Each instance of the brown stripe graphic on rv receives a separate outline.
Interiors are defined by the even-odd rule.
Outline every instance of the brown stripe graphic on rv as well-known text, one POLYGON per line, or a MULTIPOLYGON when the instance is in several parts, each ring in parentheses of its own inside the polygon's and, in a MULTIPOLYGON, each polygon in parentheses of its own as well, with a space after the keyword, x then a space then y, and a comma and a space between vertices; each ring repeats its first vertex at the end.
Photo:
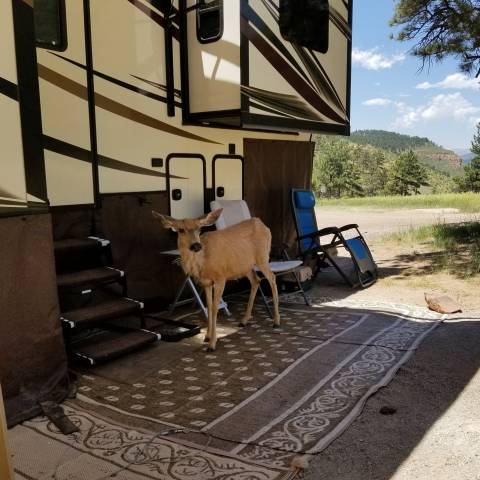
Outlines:
MULTIPOLYGON (((96 70, 93 70, 94 75, 107 81, 124 88, 130 90, 147 97, 154 99, 163 103, 166 103, 166 97, 163 97, 155 93, 148 91, 136 86, 115 78, 103 73, 96 70)), ((48 52, 53 55, 74 65, 86 71, 86 67, 80 63, 56 53, 52 52, 48 52)), ((148 83, 147 81, 135 76, 136 75, 130 75, 133 77, 148 83)), ((182 106, 180 102, 175 102, 175 105, 180 108, 182 106)))
POLYGON ((158 10, 164 15, 169 15, 174 18, 172 18, 172 23, 179 25, 178 18, 179 18, 178 14, 179 12, 177 8, 173 5, 171 0, 144 0, 158 10))
POLYGON ((315 90, 311 88, 295 70, 271 47, 258 32, 251 27, 247 19, 241 16, 241 31, 248 39, 295 90, 314 108, 332 120, 342 124, 345 123, 345 118, 343 118, 319 96, 315 90))
MULTIPOLYGON (((242 2, 242 14, 260 31, 281 54, 289 61, 311 86, 313 86, 310 80, 300 66, 282 42, 264 21, 246 2, 242 2)), ((276 21, 278 22, 273 13, 274 12, 270 12, 276 21)))
MULTIPOLYGON (((166 91, 167 89, 166 85, 163 85, 159 83, 149 80, 143 78, 133 74, 131 74, 132 77, 144 82, 159 89, 163 91, 166 91)), ((174 89, 175 96, 179 98, 181 98, 181 90, 177 89, 174 89)))
MULTIPOLYGON (((346 38, 350 41, 352 32, 350 27, 348 23, 340 13, 340 12, 330 5, 329 12, 329 16, 330 20, 346 38)), ((348 7, 346 4, 345 7, 348 12, 348 7)))
MULTIPOLYGON (((292 43, 293 48, 297 54, 306 70, 310 76, 312 81, 309 80, 309 84, 321 95, 346 115, 346 111, 340 98, 333 84, 329 78, 325 70, 313 52, 303 48, 296 43, 292 43)), ((242 7, 242 13, 270 42, 279 52, 283 54, 304 78, 308 78, 306 74, 298 64, 293 62, 290 57, 285 55, 283 42, 272 31, 268 32, 258 23, 253 15, 256 15, 254 11, 250 12, 250 8, 242 7), (281 49, 278 44, 282 45, 281 49)), ((344 36, 351 35, 350 31, 346 32, 340 28, 343 27, 349 28, 348 24, 344 21, 340 14, 330 6, 330 20, 338 26, 344 36), (336 24, 339 22, 344 22, 340 25, 336 24), (336 16, 334 19, 331 15, 336 16)), ((269 4, 264 0, 262 2, 269 12, 275 22, 279 24, 279 13, 278 8, 273 4, 269 4)))
POLYGON ((13 100, 17 100, 18 102, 18 89, 17 85, 1 77, 0 78, 0 94, 2 94, 12 99, 13 100))
MULTIPOLYGON (((160 15, 138 0, 126 0, 130 3, 136 7, 152 19, 156 23, 165 29, 166 23, 165 18, 160 15)), ((172 25, 171 28, 172 36, 178 41, 180 41, 180 34, 179 30, 176 26, 172 25)))
POLYGON ((292 44, 293 47, 302 61, 313 80, 317 91, 322 95, 346 115, 346 111, 340 98, 334 86, 321 64, 316 57, 311 51, 307 51, 298 45, 292 44))
POLYGON ((252 87, 242 86, 241 91, 243 95, 247 95, 248 97, 266 105, 268 107, 277 110, 277 115, 282 114, 315 121, 321 121, 325 120, 322 116, 308 108, 305 102, 295 95, 283 94, 252 87))
POLYGON ((258 104, 250 98, 250 104, 249 102, 250 107, 256 109, 264 111, 273 114, 277 116, 282 116, 286 118, 297 118, 293 115, 291 115, 284 112, 278 112, 280 111, 273 109, 275 108, 268 107, 264 105, 258 104))
POLYGON ((17 206, 26 206, 28 202, 19 200, 20 201, 12 200, 0 199, 0 205, 2 206, 6 205, 17 206))
MULTIPOLYGON (((9 192, 8 191, 1 188, 0 189, 0 197, 5 198, 9 200, 16 201, 24 201, 24 199, 18 197, 9 192)), ((4 201, 2 200, 0 200, 0 201, 4 201)))
MULTIPOLYGON (((220 144, 220 143, 190 133, 144 114, 113 100, 100 94, 95 93, 95 105, 98 107, 135 122, 170 134, 197 141, 214 144, 220 144)), ((39 77, 80 98, 88 100, 88 93, 86 87, 66 77, 43 65, 38 64, 38 69, 39 77)))
MULTIPOLYGON (((82 148, 52 137, 43 134, 43 147, 47 150, 79 160, 91 163, 92 161, 91 151, 82 148)), ((133 165, 100 154, 98 157, 99 166, 129 173, 165 178, 168 176, 164 173, 133 165)), ((170 178, 185 179, 185 177, 170 175, 170 178)))

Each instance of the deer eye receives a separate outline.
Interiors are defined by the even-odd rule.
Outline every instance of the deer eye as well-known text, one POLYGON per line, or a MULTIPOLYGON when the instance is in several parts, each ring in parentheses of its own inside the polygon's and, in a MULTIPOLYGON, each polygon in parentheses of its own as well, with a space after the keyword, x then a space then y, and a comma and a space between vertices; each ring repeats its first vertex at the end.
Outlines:
POLYGON ((182 234, 186 232, 185 231, 184 229, 178 229, 178 233, 182 234))

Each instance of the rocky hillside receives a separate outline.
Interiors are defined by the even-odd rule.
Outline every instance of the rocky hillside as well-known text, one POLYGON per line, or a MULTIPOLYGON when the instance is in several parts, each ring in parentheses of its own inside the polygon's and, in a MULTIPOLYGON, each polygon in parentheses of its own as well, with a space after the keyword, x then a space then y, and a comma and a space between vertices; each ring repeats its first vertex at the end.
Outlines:
POLYGON ((415 152, 422 163, 431 168, 450 175, 456 175, 462 166, 462 158, 454 152, 443 148, 426 137, 411 136, 397 133, 380 130, 359 130, 352 133, 349 140, 354 143, 364 145, 368 144, 386 150, 396 153, 400 153, 407 150, 412 150, 415 152))

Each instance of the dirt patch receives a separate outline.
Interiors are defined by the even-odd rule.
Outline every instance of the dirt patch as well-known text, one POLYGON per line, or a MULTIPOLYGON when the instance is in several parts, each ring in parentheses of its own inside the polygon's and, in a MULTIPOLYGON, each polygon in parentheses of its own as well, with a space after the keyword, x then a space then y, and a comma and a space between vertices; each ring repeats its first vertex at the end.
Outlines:
POLYGON ((459 223, 480 218, 480 213, 472 215, 453 213, 438 213, 438 209, 404 210, 377 210, 367 211, 360 209, 350 211, 322 208, 317 210, 317 220, 320 228, 333 225, 341 225, 353 222, 358 223, 369 245, 379 268, 380 278, 375 285, 365 290, 351 289, 345 286, 335 271, 324 271, 317 280, 323 296, 335 299, 347 298, 403 303, 413 305, 425 306, 424 292, 435 292, 449 295, 463 307, 464 312, 475 314, 480 312, 480 299, 477 292, 480 281, 479 276, 465 278, 461 275, 462 259, 452 260, 458 262, 458 275, 455 274, 455 269, 450 268, 450 273, 439 270, 437 263, 440 259, 439 253, 429 242, 419 243, 406 243, 384 242, 385 235, 407 229, 413 226, 430 225, 441 222, 450 223, 459 223))

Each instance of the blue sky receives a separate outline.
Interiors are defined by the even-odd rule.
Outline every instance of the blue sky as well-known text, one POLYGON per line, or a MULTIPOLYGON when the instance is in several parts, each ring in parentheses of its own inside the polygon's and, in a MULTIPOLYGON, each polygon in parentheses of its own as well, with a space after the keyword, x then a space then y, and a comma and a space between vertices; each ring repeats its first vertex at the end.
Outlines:
POLYGON ((394 12, 394 0, 355 0, 354 5, 352 86, 351 117, 352 131, 360 129, 381 129, 430 138, 436 143, 450 149, 457 148, 469 148, 476 125, 480 120, 480 79, 476 80, 459 73, 456 60, 451 57, 420 72, 421 60, 409 55, 408 51, 412 44, 401 43, 389 38, 393 30, 388 24, 394 12))

